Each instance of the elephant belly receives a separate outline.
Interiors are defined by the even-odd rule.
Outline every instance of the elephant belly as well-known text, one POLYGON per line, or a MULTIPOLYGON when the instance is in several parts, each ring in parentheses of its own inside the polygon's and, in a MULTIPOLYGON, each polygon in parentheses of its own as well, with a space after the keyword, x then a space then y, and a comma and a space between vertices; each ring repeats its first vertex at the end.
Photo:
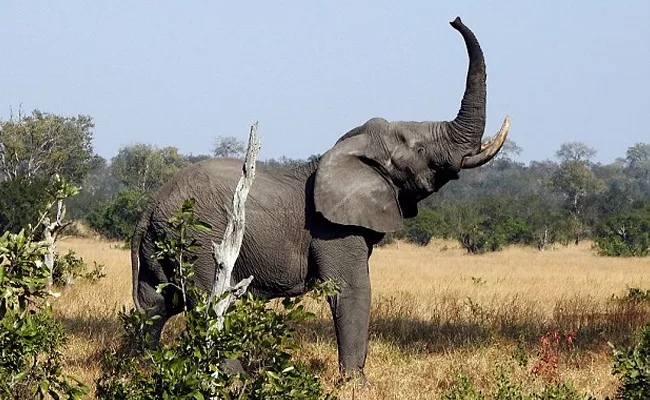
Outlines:
MULTIPOLYGON (((245 205, 245 228, 243 242, 233 273, 233 279, 237 281, 253 275, 250 289, 254 294, 266 297, 278 297, 303 293, 309 278, 308 253, 311 236, 305 226, 305 207, 304 182, 292 182, 278 178, 259 170, 245 205)), ((177 212, 185 199, 190 198, 196 199, 195 211, 198 218, 208 222, 212 228, 209 232, 195 233, 201 249, 197 253, 195 278, 197 286, 209 289, 214 278, 215 264, 212 254, 212 242, 221 243, 231 209, 233 192, 241 173, 241 161, 215 160, 192 167, 183 180, 179 178, 169 183, 161 190, 153 217, 159 228, 164 230, 165 221, 177 212)))
POLYGON ((284 244, 278 243, 276 249, 283 249, 282 254, 277 253, 269 254, 260 250, 253 244, 244 245, 235 266, 234 275, 236 281, 252 276, 254 277, 249 289, 256 295, 269 298, 288 296, 293 296, 304 293, 308 279, 308 260, 284 244))
POLYGON ((303 226, 302 218, 297 218, 287 209, 286 205, 272 208, 260 207, 254 198, 249 204, 246 217, 246 226, 240 255, 236 264, 234 273, 239 280, 253 275, 252 290, 265 297, 276 297, 299 294, 304 292, 308 278, 308 252, 310 236, 303 226))

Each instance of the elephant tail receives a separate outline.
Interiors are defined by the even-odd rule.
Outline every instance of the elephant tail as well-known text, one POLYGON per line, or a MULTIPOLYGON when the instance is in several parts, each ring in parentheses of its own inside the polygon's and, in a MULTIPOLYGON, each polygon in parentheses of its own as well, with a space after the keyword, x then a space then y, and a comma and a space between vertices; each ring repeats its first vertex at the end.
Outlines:
POLYGON ((131 243, 132 280, 133 292, 133 299, 136 309, 140 311, 141 307, 138 298, 139 275, 140 267, 140 251, 144 234, 150 224, 155 202, 150 200, 145 208, 139 221, 135 228, 131 243))

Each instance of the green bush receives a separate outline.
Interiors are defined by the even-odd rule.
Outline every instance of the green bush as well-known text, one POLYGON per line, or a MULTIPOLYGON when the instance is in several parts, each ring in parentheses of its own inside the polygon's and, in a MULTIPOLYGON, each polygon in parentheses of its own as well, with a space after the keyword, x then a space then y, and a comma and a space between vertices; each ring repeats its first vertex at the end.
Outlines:
POLYGON ((0 183, 0 232, 10 231, 16 233, 34 223, 40 219, 40 214, 51 199, 48 189, 50 186, 50 182, 42 179, 34 179, 30 180, 18 178, 14 180, 7 180, 0 183))
POLYGON ((91 283, 95 283, 105 276, 104 271, 104 265, 95 262, 92 270, 88 271, 88 265, 81 257, 77 257, 75 250, 70 250, 65 255, 61 256, 56 254, 54 262, 54 266, 52 276, 53 283, 58 286, 69 285, 77 278, 81 278, 91 283))
MULTIPOLYGON (((250 295, 233 303, 224 317, 222 329, 218 329, 218 317, 207 299, 208 295, 191 284, 193 252, 198 246, 188 233, 194 228, 208 229, 207 225, 195 219, 192 208, 191 202, 184 205, 180 213, 169 221, 170 236, 158 245, 158 256, 177 261, 175 271, 177 275, 170 284, 195 301, 195 308, 185 312, 186 326, 179 339, 171 344, 153 349, 147 348, 148 338, 144 337, 142 331, 145 326, 154 322, 145 316, 146 311, 121 312, 125 332, 120 346, 104 352, 102 357, 103 373, 96 386, 98 399, 128 398, 133 399, 202 399, 206 398, 241 399, 328 399, 334 397, 324 392, 318 377, 312 373, 306 365, 293 359, 292 354, 298 347, 294 334, 295 323, 315 316, 303 310, 301 303, 303 297, 283 299, 284 312, 279 312, 269 307, 267 301, 255 299, 250 295)), ((311 294, 318 296, 334 294, 331 285, 316 285, 311 294)))
MULTIPOLYGON (((145 351, 144 360, 126 356, 135 347, 127 342, 120 348, 104 353, 102 361, 104 371, 97 385, 97 396, 101 399, 127 398, 132 399, 189 398, 308 399, 334 398, 323 392, 319 378, 311 372, 305 364, 292 359, 292 354, 298 347, 294 337, 293 324, 310 316, 301 309, 297 302, 284 302, 288 312, 281 313, 268 309, 266 302, 248 297, 235 303, 224 319, 224 330, 214 330, 215 316, 211 308, 204 302, 186 314, 186 329, 176 342, 163 348, 145 351), (235 359, 239 360, 242 369, 238 373, 226 370, 222 365, 235 359)), ((132 315, 123 315, 123 319, 141 321, 141 317, 132 317, 136 312, 132 310, 132 315)), ((133 324, 128 330, 135 331, 133 324)), ((135 328, 143 326, 136 323, 135 328)), ((140 333, 132 336, 142 337, 140 333)))
POLYGON ((576 221, 563 210, 548 204, 548 200, 538 195, 530 195, 522 198, 493 195, 483 197, 437 203, 425 202, 419 207, 419 216, 405 221, 405 228, 394 236, 425 246, 433 238, 457 239, 469 253, 481 253, 501 250, 504 246, 516 244, 537 246, 540 250, 550 244, 558 242, 565 244, 575 240, 577 230, 576 221))
POLYGON ((489 251, 500 251, 505 245, 530 243, 532 240, 532 235, 526 222, 518 218, 508 217, 501 219, 484 218, 471 225, 463 227, 458 235, 459 241, 468 252, 474 254, 483 253, 489 251))
POLYGON ((528 209, 523 208, 514 200, 498 197, 485 197, 440 205, 434 210, 421 207, 418 217, 405 223, 405 229, 399 234, 417 244, 426 245, 432 237, 457 239, 469 253, 482 253, 488 251, 497 251, 509 244, 532 244, 535 240, 533 233, 534 227, 531 223, 528 209))
POLYGON ((382 239, 376 244, 377 247, 381 247, 386 246, 392 244, 396 242, 396 238, 397 239, 402 237, 397 234, 393 232, 384 235, 382 239))
POLYGON ((405 239, 417 245, 426 246, 433 237, 443 238, 448 235, 448 227, 443 215, 437 211, 426 208, 421 208, 418 213, 418 216, 412 219, 405 220, 405 227, 399 234, 399 238, 405 239))
POLYGON ((49 273, 42 261, 46 250, 42 243, 33 243, 23 230, 16 234, 7 232, 0 237, 0 398, 31 399, 57 398, 80 399, 88 390, 76 377, 62 375, 61 348, 65 343, 66 339, 63 327, 54 319, 51 308, 47 302, 49 273))
POLYGON ((612 300, 619 302, 644 303, 650 301, 650 289, 644 289, 637 287, 627 287, 627 293, 623 296, 612 295, 612 300))
POLYGON ((87 221, 91 228, 107 238, 128 241, 132 238, 133 233, 142 213, 147 197, 147 193, 140 190, 130 189, 124 189, 113 198, 96 206, 88 216, 87 221))
POLYGON ((609 256, 621 256, 625 257, 634 256, 646 256, 650 254, 650 208, 643 210, 638 210, 631 213, 620 215, 615 215, 609 218, 602 224, 597 233, 595 240, 595 244, 600 255, 609 256))
POLYGON ((503 372, 499 372, 492 392, 488 395, 476 389, 471 379, 466 375, 462 373, 458 373, 452 387, 443 393, 443 399, 448 400, 482 400, 486 399, 501 400, 595 400, 592 396, 579 393, 569 382, 549 383, 540 392, 529 392, 525 390, 519 385, 512 382, 503 372))
POLYGON ((639 341, 633 347, 621 349, 614 348, 614 357, 613 374, 618 375, 620 384, 617 393, 617 398, 629 400, 638 400, 650 398, 650 328, 646 327, 641 330, 639 341))
POLYGON ((466 375, 462 373, 457 373, 455 382, 453 383, 451 388, 445 391, 442 398, 445 400, 482 400, 486 398, 481 392, 476 389, 472 380, 466 375))

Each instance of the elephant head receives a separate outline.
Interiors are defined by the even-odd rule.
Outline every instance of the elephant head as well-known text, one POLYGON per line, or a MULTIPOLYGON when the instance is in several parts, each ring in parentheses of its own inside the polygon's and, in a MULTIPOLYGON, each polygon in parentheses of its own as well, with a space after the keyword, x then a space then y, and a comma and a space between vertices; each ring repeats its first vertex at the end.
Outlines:
POLYGON ((486 113, 486 74, 483 53, 473 32, 457 18, 451 24, 463 37, 470 58, 465 91, 458 114, 453 121, 428 121, 422 122, 402 121, 390 122, 380 118, 374 118, 346 133, 337 142, 320 160, 315 178, 314 199, 316 210, 330 221, 338 224, 360 226, 379 232, 391 232, 403 228, 403 219, 417 216, 417 203, 438 190, 449 181, 457 179, 460 169, 479 167, 492 159, 504 144, 509 128, 509 117, 506 117, 500 131, 488 141, 481 143, 485 127, 486 113))

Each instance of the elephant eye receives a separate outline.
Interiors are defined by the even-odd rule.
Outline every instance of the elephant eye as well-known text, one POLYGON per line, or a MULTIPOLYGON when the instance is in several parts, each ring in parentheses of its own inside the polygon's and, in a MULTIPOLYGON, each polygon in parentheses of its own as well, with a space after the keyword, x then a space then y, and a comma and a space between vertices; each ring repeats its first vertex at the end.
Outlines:
POLYGON ((424 156, 426 153, 426 149, 423 147, 419 147, 417 150, 418 154, 424 156))

